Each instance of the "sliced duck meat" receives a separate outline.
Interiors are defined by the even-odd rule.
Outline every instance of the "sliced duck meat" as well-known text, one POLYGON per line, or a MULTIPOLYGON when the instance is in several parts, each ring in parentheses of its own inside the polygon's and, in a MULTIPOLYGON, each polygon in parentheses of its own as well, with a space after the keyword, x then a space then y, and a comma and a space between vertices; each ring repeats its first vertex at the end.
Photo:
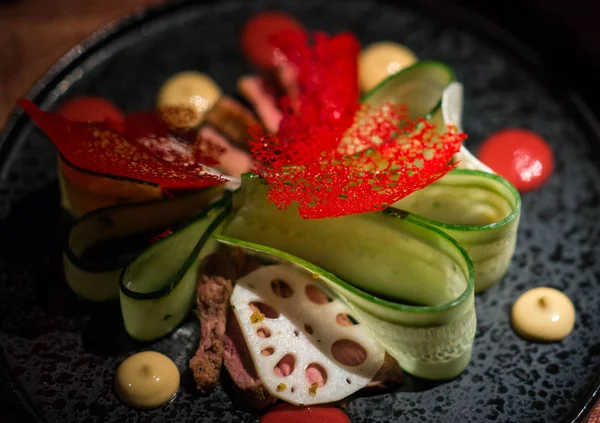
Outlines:
POLYGON ((217 252, 210 255, 204 259, 202 266, 202 273, 207 276, 219 276, 234 281, 238 279, 240 266, 238 260, 229 248, 225 247, 221 247, 217 252))
POLYGON ((261 266, 260 262, 256 259, 243 253, 239 248, 233 247, 224 247, 217 252, 208 256, 203 263, 202 274, 209 276, 220 276, 230 280, 235 281, 241 277, 261 266))
POLYGON ((233 289, 231 281, 219 276, 204 276, 198 285, 197 298, 198 317, 200 322, 200 344, 195 356, 191 359, 189 365, 192 370, 198 389, 204 393, 212 391, 215 387, 218 381, 223 360, 224 344, 227 314, 230 307, 229 300, 233 289))
POLYGON ((265 78, 254 76, 244 76, 238 80, 237 89, 252 105, 256 113, 259 117, 266 130, 273 133, 277 132, 280 122, 282 118, 282 114, 277 105, 276 99, 274 91, 268 83, 265 78))
POLYGON ((298 72, 296 67, 288 62, 285 61, 278 64, 270 71, 269 76, 277 90, 278 95, 281 96, 286 95, 292 100, 292 104, 297 97, 299 88, 297 80, 298 72))
POLYGON ((275 403, 276 398, 269 394, 257 374, 249 351, 236 318, 230 310, 227 322, 226 336, 224 342, 224 364, 233 383, 234 399, 241 408, 249 409, 262 410, 275 403))
MULTIPOLYGON (((230 381, 232 397, 238 407, 251 410, 263 410, 276 402, 276 398, 269 393, 258 376, 250 353, 238 322, 229 305, 229 297, 231 293, 231 282, 239 279, 261 266, 260 262, 252 256, 245 255, 238 249, 232 248, 223 250, 206 258, 203 268, 204 277, 198 288, 198 304, 202 338, 197 354, 190 362, 197 384, 202 391, 206 392, 215 387, 222 360, 228 375, 222 374, 221 381, 230 381)), ((400 386, 404 379, 404 374, 393 357, 386 353, 383 364, 366 388, 374 391, 391 390, 400 386)), ((318 366, 307 369, 306 375, 319 386, 326 382, 326 373, 318 366)), ((353 345, 347 345, 348 351, 339 352, 353 361, 362 352, 353 350, 353 345)), ((340 316, 340 325, 352 325, 357 323, 349 316, 340 316)), ((282 367, 281 371, 285 373, 286 369, 282 367)), ((343 349, 347 346, 337 346, 343 349)))
POLYGON ((252 159, 249 153, 242 150, 231 145, 224 136, 211 126, 205 125, 200 128, 197 135, 197 147, 202 154, 217 160, 219 164, 215 166, 228 175, 235 177, 239 177, 243 174, 251 170, 252 166, 252 159))
POLYGON ((405 376, 396 359, 387 353, 386 352, 383 365, 376 374, 371 382, 367 385, 366 389, 383 390, 391 390, 400 386, 404 381, 405 376))
POLYGON ((212 110, 207 113, 205 117, 205 124, 211 125, 226 136, 234 144, 247 150, 250 137, 250 128, 259 124, 253 113, 237 101, 230 97, 222 97, 212 110))
MULTIPOLYGON (((234 400, 240 408, 252 410, 262 410, 273 404, 277 400, 265 388, 257 374, 251 356, 236 318, 229 306, 224 343, 223 361, 231 382, 234 400)), ((204 273, 225 272, 235 280, 244 276, 261 266, 258 260, 245 254, 237 248, 231 248, 225 252, 211 256, 206 262, 204 273)))
POLYGON ((236 279, 238 279, 244 276, 262 266, 261 262, 255 257, 245 254, 241 249, 236 247, 236 248, 229 248, 230 259, 236 263, 238 270, 238 275, 236 279))

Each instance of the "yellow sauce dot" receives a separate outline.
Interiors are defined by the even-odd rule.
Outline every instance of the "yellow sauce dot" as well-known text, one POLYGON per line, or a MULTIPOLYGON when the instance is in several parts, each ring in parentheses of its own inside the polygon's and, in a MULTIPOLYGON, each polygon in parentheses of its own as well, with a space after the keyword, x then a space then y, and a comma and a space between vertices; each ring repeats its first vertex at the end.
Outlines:
POLYGON ((308 391, 311 396, 315 396, 317 392, 317 390, 319 386, 317 382, 315 382, 311 384, 308 391))
POLYGON ((360 54, 358 61, 359 81, 360 89, 364 92, 369 91, 386 78, 417 62, 418 59, 412 51, 405 46, 391 41, 384 41, 371 44, 363 49, 360 54))
POLYGON ((180 382, 180 374, 174 362, 168 357, 157 352, 148 351, 135 354, 126 359, 117 369, 114 386, 117 394, 122 401, 134 408, 145 409, 157 408, 169 402, 177 392, 180 382))
POLYGON ((528 291, 519 297, 513 306, 511 316, 513 327, 518 334, 527 339, 546 342, 560 341, 570 334, 573 328, 575 320, 575 309, 569 298, 561 292, 553 288, 539 287, 528 291))
POLYGON ((277 392, 281 392, 285 390, 287 388, 286 384, 282 383, 281 383, 279 384, 278 384, 276 388, 277 392))
POLYGON ((222 94, 220 88, 213 79, 202 73, 193 71, 186 71, 174 75, 165 82, 159 92, 158 97, 158 109, 164 109, 167 111, 171 109, 187 109, 191 113, 190 117, 175 113, 171 117, 169 112, 166 112, 165 116, 170 119, 172 118, 175 125, 183 125, 179 120, 184 119, 185 125, 190 127, 197 126, 202 120, 207 112, 211 110, 222 94))

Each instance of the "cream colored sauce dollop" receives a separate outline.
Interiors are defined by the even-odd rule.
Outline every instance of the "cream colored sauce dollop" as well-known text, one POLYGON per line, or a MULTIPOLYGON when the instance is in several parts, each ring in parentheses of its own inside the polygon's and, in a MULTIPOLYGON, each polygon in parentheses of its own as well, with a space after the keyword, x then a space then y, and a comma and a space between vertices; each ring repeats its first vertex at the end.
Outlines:
POLYGON ((389 41, 383 41, 371 44, 366 47, 360 52, 358 68, 359 74, 359 83, 361 91, 366 92, 373 88, 387 77, 417 62, 418 59, 414 53, 404 45, 389 41))
POLYGON ((171 76, 163 85, 159 91, 157 105, 159 110, 167 108, 187 108, 195 114, 187 124, 191 127, 198 125, 202 120, 207 112, 212 109, 223 93, 215 81, 208 76, 202 73, 194 71, 184 71, 171 76))
POLYGON ((555 289, 546 287, 541 287, 529 290, 518 298, 512 309, 512 321, 513 327, 518 334, 527 339, 546 342, 560 341, 570 334, 573 328, 575 320, 575 309, 570 299, 563 293, 555 289))
POLYGON ((122 401, 134 408, 145 409, 157 408, 169 402, 177 392, 180 382, 180 374, 174 362, 169 357, 157 352, 147 351, 132 355, 123 362, 117 370, 115 377, 115 391, 122 401))

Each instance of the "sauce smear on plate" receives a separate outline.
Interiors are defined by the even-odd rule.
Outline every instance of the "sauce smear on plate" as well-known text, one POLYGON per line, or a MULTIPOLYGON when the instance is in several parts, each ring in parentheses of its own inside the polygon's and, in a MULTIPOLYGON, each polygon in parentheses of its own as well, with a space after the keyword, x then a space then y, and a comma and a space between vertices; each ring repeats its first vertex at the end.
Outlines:
POLYGON ((545 140, 533 131, 522 129, 505 129, 494 134, 486 139, 480 149, 478 155, 480 160, 509 181, 521 192, 532 190, 541 186, 550 176, 554 169, 554 162, 552 150, 545 140))
POLYGON ((269 70, 276 66, 283 57, 278 57, 278 50, 272 40, 272 37, 279 32, 284 31, 305 31, 303 25, 293 17, 284 12, 276 11, 266 11, 255 15, 247 21, 241 33, 240 40, 242 50, 247 59, 253 64, 258 67, 265 70, 269 70))
POLYGON ((350 423, 350 420, 344 412, 338 408, 334 407, 300 407, 287 404, 283 404, 273 408, 269 412, 262 416, 259 423, 279 423, 283 422, 288 423, 350 423))
POLYGON ((569 298, 564 294, 556 289, 545 287, 540 287, 528 291, 521 296, 515 303, 512 310, 512 324, 517 333, 523 337, 528 339, 545 342, 553 342, 562 340, 572 331, 575 320, 575 310, 573 305, 569 298))
POLYGON ((145 351, 131 356, 120 365, 115 376, 115 391, 121 400, 134 408, 145 409, 157 408, 167 403, 175 396, 180 384, 180 374, 174 362, 168 357, 160 353, 152 351, 145 351))

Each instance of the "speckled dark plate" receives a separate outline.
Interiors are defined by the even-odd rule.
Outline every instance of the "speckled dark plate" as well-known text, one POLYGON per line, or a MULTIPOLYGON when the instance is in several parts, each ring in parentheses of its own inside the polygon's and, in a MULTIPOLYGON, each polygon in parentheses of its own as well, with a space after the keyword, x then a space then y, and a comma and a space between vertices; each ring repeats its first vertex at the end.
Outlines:
MULTIPOLYGON (((52 108, 69 97, 85 93, 106 96, 127 110, 153 107, 156 90, 167 76, 184 69, 199 69, 212 75, 226 90, 231 90, 238 75, 247 70, 236 44, 236 33, 249 14, 269 6, 287 9, 312 28, 333 31, 352 30, 365 42, 391 38, 406 43, 421 57, 449 62, 465 85, 465 129, 473 150, 486 135, 505 127, 527 127, 541 133, 556 150, 556 173, 542 189, 523 196, 523 209, 517 250, 507 277, 476 299, 478 326, 471 364, 456 381, 431 386, 410 378, 400 392, 352 400, 347 411, 353 422, 556 422, 581 421, 598 393, 600 366, 600 180, 598 148, 600 143, 593 119, 583 105, 546 80, 533 54, 483 20, 440 4, 385 3, 363 0, 306 0, 282 4, 260 1, 180 2, 140 14, 95 35, 65 56, 30 92, 29 97, 45 108, 52 108), (510 306, 523 291, 541 284, 564 290, 574 301, 578 314, 574 331, 564 342, 547 345, 533 344, 519 339, 509 327, 510 306)), ((138 345, 125 336, 116 307, 93 306, 77 299, 65 286, 60 263, 61 218, 56 178, 55 149, 25 116, 17 112, 0 139, 0 420, 62 422, 256 422, 259 416, 236 410, 223 389, 205 398, 194 392, 186 366, 200 335, 195 320, 190 318, 174 335, 148 346, 138 345), (148 347, 172 356, 183 375, 183 385, 175 401, 163 409, 139 413, 122 405, 111 392, 113 371, 126 356, 148 347)))

